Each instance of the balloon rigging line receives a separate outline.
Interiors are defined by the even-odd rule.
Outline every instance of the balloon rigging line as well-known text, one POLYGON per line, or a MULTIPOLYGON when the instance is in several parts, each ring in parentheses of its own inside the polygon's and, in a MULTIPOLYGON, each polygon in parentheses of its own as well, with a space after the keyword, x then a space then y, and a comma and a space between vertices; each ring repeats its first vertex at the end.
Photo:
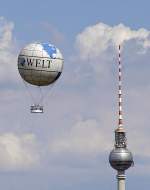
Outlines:
POLYGON ((28 87, 28 86, 24 80, 23 81, 23 82, 26 88, 29 95, 32 99, 35 105, 35 100, 33 96, 28 87))

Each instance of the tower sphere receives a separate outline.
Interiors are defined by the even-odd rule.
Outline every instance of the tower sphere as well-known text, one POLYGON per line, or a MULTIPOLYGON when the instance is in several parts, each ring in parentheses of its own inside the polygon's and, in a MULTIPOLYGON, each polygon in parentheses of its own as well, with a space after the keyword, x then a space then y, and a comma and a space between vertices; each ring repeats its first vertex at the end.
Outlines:
POLYGON ((113 149, 110 153, 109 158, 109 162, 112 167, 113 168, 119 171, 123 171, 128 169, 133 163, 133 158, 132 154, 128 149, 124 148, 117 148, 113 149))

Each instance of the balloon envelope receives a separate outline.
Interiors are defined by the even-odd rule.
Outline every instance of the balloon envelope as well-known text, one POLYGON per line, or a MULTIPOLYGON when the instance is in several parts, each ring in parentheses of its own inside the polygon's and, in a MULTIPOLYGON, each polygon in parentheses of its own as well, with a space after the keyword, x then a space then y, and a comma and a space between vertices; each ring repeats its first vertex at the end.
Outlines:
POLYGON ((58 79, 62 72, 63 66, 63 57, 58 48, 55 47, 55 46, 48 43, 31 43, 21 50, 21 51, 18 57, 18 69, 21 76, 25 81, 33 85, 42 86, 44 86, 49 85, 53 83, 58 79))

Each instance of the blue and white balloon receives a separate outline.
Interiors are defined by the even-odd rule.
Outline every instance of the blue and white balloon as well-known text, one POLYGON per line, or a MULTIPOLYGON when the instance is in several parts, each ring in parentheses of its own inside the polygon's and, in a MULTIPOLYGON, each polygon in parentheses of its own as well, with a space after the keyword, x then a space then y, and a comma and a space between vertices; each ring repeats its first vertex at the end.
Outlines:
POLYGON ((62 72, 63 66, 63 61, 64 63, 63 57, 61 53, 58 48, 57 49, 54 45, 47 43, 31 43, 24 47, 21 51, 18 57, 18 69, 21 76, 25 81, 33 85, 41 86, 45 86, 49 85, 53 83, 58 79, 62 72))

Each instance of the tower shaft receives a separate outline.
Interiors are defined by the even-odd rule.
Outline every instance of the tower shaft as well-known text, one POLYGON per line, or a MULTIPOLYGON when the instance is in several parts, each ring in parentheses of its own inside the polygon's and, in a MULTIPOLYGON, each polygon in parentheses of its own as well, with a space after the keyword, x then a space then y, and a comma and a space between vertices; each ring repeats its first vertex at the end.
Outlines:
POLYGON ((125 179, 126 177, 124 173, 126 172, 118 172, 117 177, 116 175, 118 183, 117 187, 118 185, 118 190, 125 190, 125 179))

